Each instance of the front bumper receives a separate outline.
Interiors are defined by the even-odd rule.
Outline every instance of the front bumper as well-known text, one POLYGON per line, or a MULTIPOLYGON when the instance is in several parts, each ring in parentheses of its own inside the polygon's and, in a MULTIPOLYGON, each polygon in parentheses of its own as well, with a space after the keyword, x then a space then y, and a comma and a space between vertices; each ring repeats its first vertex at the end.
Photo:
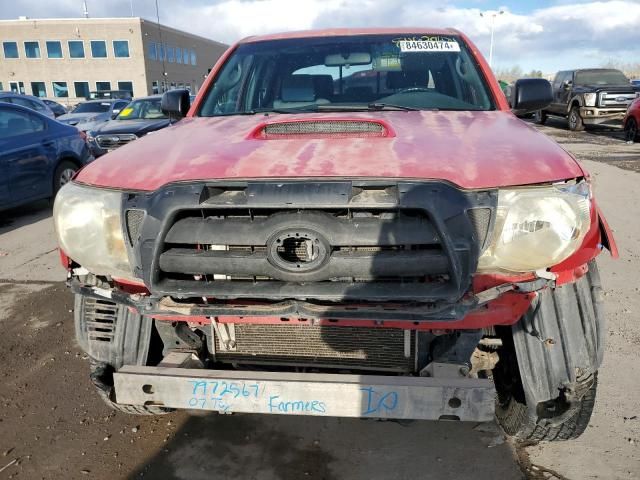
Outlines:
POLYGON ((252 413, 376 418, 433 420, 446 419, 481 422, 493 420, 495 392, 493 382, 487 379, 414 377, 331 374, 303 374, 282 372, 230 371, 159 367, 125 366, 114 374, 114 388, 118 403, 130 405, 156 405, 179 409, 194 409, 216 411, 223 413, 252 413))
POLYGON ((588 107, 580 107, 580 113, 584 124, 590 125, 611 124, 622 126, 622 121, 626 112, 626 108, 610 108, 588 107))

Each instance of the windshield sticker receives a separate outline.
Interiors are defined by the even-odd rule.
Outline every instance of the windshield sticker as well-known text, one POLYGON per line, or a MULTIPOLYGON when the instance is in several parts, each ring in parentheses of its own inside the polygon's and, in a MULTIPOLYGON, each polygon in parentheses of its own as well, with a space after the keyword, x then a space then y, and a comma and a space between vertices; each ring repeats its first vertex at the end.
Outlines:
POLYGON ((124 109, 120 112, 119 116, 124 117, 128 116, 133 112, 133 108, 131 108, 129 107, 124 109))
POLYGON ((422 36, 424 37, 406 38, 399 38, 392 41, 397 45, 402 53, 425 52, 460 52, 460 45, 454 40, 450 38, 437 36, 422 36))

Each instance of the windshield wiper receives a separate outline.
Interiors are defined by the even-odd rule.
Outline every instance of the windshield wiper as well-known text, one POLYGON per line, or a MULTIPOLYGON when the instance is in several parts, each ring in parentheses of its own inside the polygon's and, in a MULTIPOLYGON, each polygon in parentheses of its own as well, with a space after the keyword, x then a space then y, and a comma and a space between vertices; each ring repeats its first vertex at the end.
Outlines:
MULTIPOLYGON (((418 108, 401 105, 375 102, 376 103, 371 103, 367 105, 368 110, 392 110, 413 111, 417 111, 422 110, 418 108)), ((437 111, 437 108, 430 108, 427 110, 433 111, 437 111)))

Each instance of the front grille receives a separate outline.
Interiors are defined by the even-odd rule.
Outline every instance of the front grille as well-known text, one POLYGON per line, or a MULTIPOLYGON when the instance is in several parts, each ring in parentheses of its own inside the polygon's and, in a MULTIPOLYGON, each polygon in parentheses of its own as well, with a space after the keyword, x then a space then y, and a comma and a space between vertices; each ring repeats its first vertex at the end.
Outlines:
POLYGON ((413 210, 385 211, 359 209, 348 211, 280 211, 274 212, 255 210, 250 212, 200 211, 198 217, 188 216, 177 221, 168 232, 159 264, 162 272, 167 278, 179 278, 186 274, 204 278, 209 275, 212 280, 347 282, 378 280, 405 282, 422 282, 431 276, 449 274, 449 263, 433 225, 425 215, 413 210))
POLYGON ((489 240, 489 231, 491 223, 491 208, 475 208, 468 210, 467 213, 471 222, 477 240, 481 250, 485 249, 489 240))
POLYGON ((125 217, 126 219, 127 233, 128 239, 131 246, 135 244, 138 238, 141 226, 144 219, 145 213, 143 210, 134 209, 130 209, 126 211, 125 217))
POLYGON ((215 354, 216 360, 227 363, 250 364, 270 364, 333 368, 353 368, 407 372, 411 371, 415 356, 415 333, 398 329, 318 326, 308 325, 281 325, 235 324, 235 351, 224 351, 221 340, 216 338, 215 354))
POLYGON ((604 92, 600 92, 599 97, 599 106, 606 108, 606 107, 613 108, 627 108, 630 103, 636 98, 636 93, 626 93, 604 92))
POLYGON ((320 313, 307 313, 315 318, 351 318, 343 306, 359 302, 358 311, 370 311, 371 302, 411 303, 414 315, 428 304, 430 313, 449 305, 456 305, 468 288, 481 250, 488 240, 497 199, 497 191, 465 191, 441 182, 363 181, 251 181, 171 184, 151 194, 131 194, 125 200, 124 210, 145 209, 144 229, 138 229, 139 241, 135 243, 131 218, 126 219, 138 261, 136 268, 154 295, 167 296, 182 303, 205 297, 210 305, 231 302, 242 304, 246 314, 267 315, 267 310, 250 308, 251 302, 299 302, 300 311, 317 312, 311 302, 336 302, 340 316, 322 317, 320 313))
POLYGON ((112 135, 100 135, 96 136, 96 141, 100 148, 107 149, 114 149, 124 145, 138 138, 135 134, 114 134, 112 135))
POLYGON ((384 137, 388 135, 388 131, 383 124, 373 121, 353 121, 337 120, 321 121, 301 121, 276 123, 267 125, 263 128, 260 136, 265 139, 269 139, 294 136, 315 136, 338 137, 348 136, 351 137, 384 137))

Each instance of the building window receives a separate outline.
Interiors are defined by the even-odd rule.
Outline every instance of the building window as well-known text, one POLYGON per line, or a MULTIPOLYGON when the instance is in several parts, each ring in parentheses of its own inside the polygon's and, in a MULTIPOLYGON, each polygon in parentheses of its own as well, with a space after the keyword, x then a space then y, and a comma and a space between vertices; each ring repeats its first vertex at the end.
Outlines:
POLYGON ((152 94, 158 94, 160 93, 159 88, 159 82, 157 81, 152 81, 152 94))
POLYGON ((148 45, 148 55, 150 60, 156 60, 158 59, 157 48, 156 43, 154 42, 149 42, 148 45))
POLYGON ((104 91, 111 90, 111 86, 110 82, 102 82, 98 81, 100 82, 96 82, 96 90, 99 91, 104 91))
POLYGON ((189 52, 187 48, 184 48, 183 51, 183 63, 186 65, 190 64, 189 63, 189 52))
POLYGON ((0 91, 4 90, 3 85, 3 84, 0 80, 0 91))
POLYGON ((126 58, 130 57, 129 50, 129 42, 126 40, 114 40, 113 43, 114 56, 117 58, 126 58))
POLYGON ((176 63, 181 64, 182 64, 182 50, 180 47, 176 47, 175 52, 176 59, 176 63))
POLYGON ((19 58, 18 51, 17 42, 3 42, 4 56, 4 57, 8 59, 13 58, 19 58))
POLYGON ((175 63, 175 51, 174 47, 168 46, 167 47, 167 52, 168 62, 171 63, 175 63))
POLYGON ((63 58, 61 45, 61 41, 46 41, 47 57, 49 58, 58 59, 63 58))
POLYGON ((192 49, 190 52, 190 57, 191 65, 196 66, 196 54, 195 50, 192 49))
POLYGON ((67 82, 52 82, 53 90, 55 98, 56 97, 68 97, 68 91, 67 82))
POLYGON ((93 58, 107 58, 107 53, 106 42, 99 40, 95 40, 90 42, 91 52, 93 58))
POLYGON ((40 58, 40 51, 39 42, 35 41, 31 41, 27 42, 24 42, 25 52, 27 58, 40 58))
POLYGON ((133 83, 130 81, 118 81, 118 90, 122 90, 127 91, 133 96, 133 83))
POLYGON ((68 41, 68 45, 70 58, 85 58, 84 46, 83 41, 68 41))
POLYGON ((74 82, 75 97, 80 98, 89 98, 90 95, 89 84, 88 82, 74 82))
POLYGON ((32 95, 38 97, 45 97, 47 96, 45 82, 31 82, 31 85, 32 95))
POLYGON ((159 49, 158 54, 158 60, 163 61, 165 58, 165 52, 164 45, 162 44, 158 44, 159 49))

